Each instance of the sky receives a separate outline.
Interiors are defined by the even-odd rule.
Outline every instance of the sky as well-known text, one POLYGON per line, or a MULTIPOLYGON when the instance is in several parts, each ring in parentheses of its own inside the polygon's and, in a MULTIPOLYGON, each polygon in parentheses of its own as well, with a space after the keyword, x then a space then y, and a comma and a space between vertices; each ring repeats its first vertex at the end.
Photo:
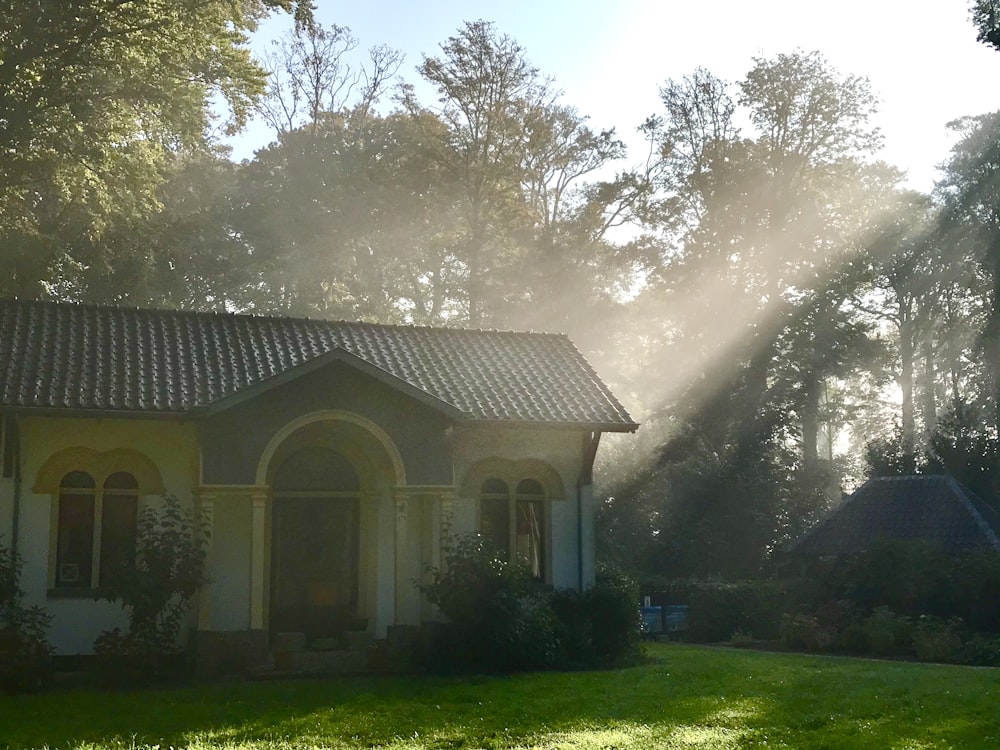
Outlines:
MULTIPOLYGON (((819 50, 842 75, 867 75, 881 102, 875 122, 882 130, 885 146, 879 156, 907 172, 907 186, 929 192, 955 139, 945 125, 954 118, 1000 110, 1000 52, 979 43, 969 17, 968 0, 841 0, 836 3, 810 3, 799 0, 616 0, 612 3, 589 0, 507 0, 503 2, 368 0, 351 3, 316 0, 318 20, 349 27, 363 50, 383 43, 404 53, 403 78, 411 83, 419 81, 415 68, 425 56, 440 55, 440 46, 467 21, 486 20, 521 44, 529 60, 563 92, 562 103, 576 107, 595 130, 613 127, 630 148, 630 163, 643 161, 642 142, 635 130, 648 116, 661 112, 658 89, 667 79, 679 79, 701 66, 724 80, 739 81, 752 66, 754 57, 770 58, 780 53, 819 50)), ((254 124, 232 143, 235 160, 249 158, 271 138, 261 124, 254 124)), ((265 21, 253 40, 254 49, 263 50, 270 39, 292 27, 287 15, 265 21)))

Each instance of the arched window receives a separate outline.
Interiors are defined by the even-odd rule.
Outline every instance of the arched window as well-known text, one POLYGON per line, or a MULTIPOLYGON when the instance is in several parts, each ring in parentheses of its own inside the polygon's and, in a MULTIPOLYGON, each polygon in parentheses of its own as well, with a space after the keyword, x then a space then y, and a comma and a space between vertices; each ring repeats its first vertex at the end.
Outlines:
POLYGON ((508 486, 502 479, 490 478, 483 482, 480 494, 480 533, 486 543, 495 549, 503 551, 509 555, 510 549, 509 539, 510 513, 510 499, 508 486))
POLYGON ((514 542, 517 558, 525 564, 536 577, 544 579, 545 567, 544 541, 545 537, 545 510, 544 506, 545 494, 541 484, 533 479, 526 479, 518 483, 515 497, 516 519, 514 542))
POLYGON ((54 583, 57 589, 93 589, 109 583, 117 573, 134 561, 136 523, 139 488, 134 475, 124 472, 116 472, 107 477, 99 488, 91 475, 82 471, 71 471, 60 482, 57 513, 56 552, 54 583))
POLYGON ((545 556, 546 526, 546 493, 540 482, 534 479, 524 479, 518 482, 513 494, 507 482, 498 478, 488 478, 481 484, 479 501, 480 505, 479 530, 486 543, 504 552, 511 559, 526 565, 533 575, 544 580, 546 576, 545 556))

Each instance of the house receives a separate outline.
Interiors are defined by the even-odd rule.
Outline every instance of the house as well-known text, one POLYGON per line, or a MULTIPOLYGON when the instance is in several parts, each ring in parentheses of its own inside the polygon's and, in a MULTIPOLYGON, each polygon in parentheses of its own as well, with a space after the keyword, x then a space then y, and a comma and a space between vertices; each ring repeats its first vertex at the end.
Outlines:
POLYGON ((854 555, 884 541, 923 541, 935 545, 948 554, 960 555, 981 548, 1000 550, 1000 514, 950 476, 916 475, 910 476, 876 477, 868 480, 822 521, 804 534, 789 550, 795 555, 816 558, 854 555))
POLYGON ((274 317, 118 308, 0 299, 0 406, 3 460, 0 481, 0 535, 24 560, 22 583, 30 603, 43 604, 54 617, 49 637, 60 654, 88 654, 98 633, 126 623, 120 606, 95 598, 102 576, 134 535, 136 508, 167 493, 201 507, 211 527, 207 569, 212 582, 201 592, 192 620, 201 651, 261 656, 279 633, 302 633, 313 639, 356 628, 381 639, 391 627, 432 621, 436 614, 414 586, 429 565, 439 565, 448 535, 477 532, 528 563, 537 576, 557 587, 582 589, 594 581, 592 468, 602 432, 634 432, 637 424, 564 335, 381 325, 274 317))

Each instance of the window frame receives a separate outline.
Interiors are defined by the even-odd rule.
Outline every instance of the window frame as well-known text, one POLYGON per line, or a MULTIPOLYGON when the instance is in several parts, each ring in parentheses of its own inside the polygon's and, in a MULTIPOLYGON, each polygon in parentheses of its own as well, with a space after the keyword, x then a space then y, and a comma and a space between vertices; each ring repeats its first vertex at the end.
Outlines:
MULTIPOLYGON (((522 503, 540 504, 541 512, 539 520, 541 528, 538 537, 540 552, 538 563, 540 569, 538 579, 544 582, 551 581, 551 504, 552 498, 543 481, 533 476, 520 476, 514 481, 496 474, 486 474, 479 484, 476 500, 476 531, 483 539, 484 502, 506 500, 506 521, 507 525, 506 544, 503 549, 509 561, 520 560, 518 549, 519 534, 518 527, 520 516, 519 510, 522 503), (530 493, 518 490, 528 482, 534 483, 539 491, 530 493), (495 483, 502 483, 506 491, 501 493, 495 483)), ((521 560, 530 565, 531 561, 521 560)))
POLYGON ((105 499, 109 497, 129 497, 134 499, 132 539, 134 545, 138 519, 142 507, 144 491, 140 481, 141 472, 117 468, 98 472, 76 467, 64 472, 53 492, 51 506, 48 584, 47 597, 54 598, 92 597, 101 590, 102 578, 102 561, 106 556, 103 549, 105 518, 105 499), (61 569, 65 563, 60 560, 61 519, 64 495, 92 496, 91 514, 90 571, 79 571, 84 583, 77 585, 70 584, 62 580, 61 569), (86 476, 93 484, 89 487, 64 486, 64 481, 75 473, 86 476), (127 476, 133 487, 108 486, 110 479, 118 481, 127 476))

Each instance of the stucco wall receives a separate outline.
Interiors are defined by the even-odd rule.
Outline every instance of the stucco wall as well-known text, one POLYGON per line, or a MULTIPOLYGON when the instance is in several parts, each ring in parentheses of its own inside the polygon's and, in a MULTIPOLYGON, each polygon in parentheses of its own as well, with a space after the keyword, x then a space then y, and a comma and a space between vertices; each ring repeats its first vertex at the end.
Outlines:
MULTIPOLYGON (((49 637, 59 654, 90 653, 95 638, 104 630, 127 625, 124 613, 118 604, 86 598, 53 598, 48 595, 51 526, 53 494, 35 492, 38 472, 51 457, 66 449, 87 448, 101 453, 121 449, 137 451, 152 460, 162 477, 164 489, 186 503, 191 502, 197 474, 197 457, 193 425, 164 420, 56 418, 46 417, 24 417, 20 419, 21 436, 22 492, 19 528, 19 548, 24 560, 21 584, 27 595, 28 603, 42 605, 54 616, 49 637)), ((156 502, 156 497, 145 497, 144 502, 156 502)))
MULTIPOLYGON (((578 513, 577 484, 583 460, 584 431, 573 429, 490 426, 465 426, 455 430, 453 438, 456 482, 460 490, 455 504, 454 521, 455 533, 475 533, 478 525, 477 488, 466 486, 470 473, 479 465, 497 460, 498 465, 530 466, 532 461, 539 461, 552 468, 561 480, 564 496, 550 502, 549 533, 551 573, 550 582, 558 588, 577 588, 580 583, 579 554, 580 517, 578 513)), ((584 517, 583 524, 584 586, 593 582, 593 533, 592 518, 584 517)), ((586 514, 592 514, 591 505, 584 502, 586 514)))
POLYGON ((342 363, 334 363, 208 418, 201 423, 203 454, 203 480, 206 485, 252 485, 262 453, 272 437, 287 424, 304 415, 323 410, 343 410, 357 414, 373 422, 386 432, 399 451, 406 467, 407 482, 411 484, 450 484, 452 480, 450 452, 446 437, 450 421, 439 412, 342 363))

